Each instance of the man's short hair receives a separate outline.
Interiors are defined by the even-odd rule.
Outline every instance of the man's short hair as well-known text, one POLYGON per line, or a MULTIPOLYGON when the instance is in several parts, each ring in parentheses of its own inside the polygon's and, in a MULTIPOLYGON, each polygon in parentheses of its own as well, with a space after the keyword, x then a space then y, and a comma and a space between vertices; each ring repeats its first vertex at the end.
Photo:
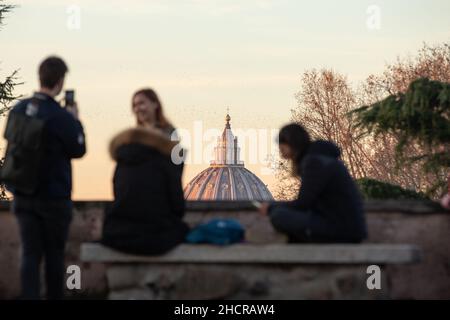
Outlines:
POLYGON ((41 87, 52 89, 57 85, 60 80, 64 78, 65 75, 68 70, 66 63, 60 58, 55 56, 52 56, 47 58, 40 64, 39 69, 39 78, 41 87))

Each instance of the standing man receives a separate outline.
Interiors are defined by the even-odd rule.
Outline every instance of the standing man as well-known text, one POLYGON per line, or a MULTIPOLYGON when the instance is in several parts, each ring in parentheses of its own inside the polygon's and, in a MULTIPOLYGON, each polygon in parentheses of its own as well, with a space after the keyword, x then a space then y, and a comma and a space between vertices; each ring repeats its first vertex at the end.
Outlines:
POLYGON ((78 116, 77 104, 73 101, 63 108, 54 98, 61 93, 68 68, 61 58, 52 56, 44 60, 39 67, 40 89, 30 98, 22 100, 13 108, 9 115, 5 136, 9 143, 1 175, 9 190, 14 194, 13 211, 18 220, 22 244, 21 279, 21 299, 40 299, 40 264, 44 258, 45 264, 47 299, 63 299, 65 276, 64 252, 72 215, 71 189, 72 185, 71 159, 82 157, 86 152, 84 131, 78 116))

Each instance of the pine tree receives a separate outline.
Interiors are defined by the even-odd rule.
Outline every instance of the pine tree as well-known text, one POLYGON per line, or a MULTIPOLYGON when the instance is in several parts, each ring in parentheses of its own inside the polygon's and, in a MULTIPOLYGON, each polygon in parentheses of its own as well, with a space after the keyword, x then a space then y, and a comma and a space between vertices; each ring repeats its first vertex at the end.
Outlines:
MULTIPOLYGON (((4 80, 0 80, 0 117, 5 117, 12 106, 12 102, 18 98, 13 91, 15 86, 21 84, 17 82, 17 75, 18 71, 14 70, 11 75, 7 76, 4 80)), ((12 11, 14 6, 9 4, 5 4, 3 0, 0 0, 0 30, 3 25, 3 20, 6 14, 12 11)), ((0 185, 0 200, 4 200, 7 199, 6 191, 4 185, 0 185)), ((0 168, 3 164, 3 157, 0 161, 0 168)))
POLYGON ((427 192, 430 193, 445 189, 446 170, 450 167, 450 83, 430 80, 426 78, 421 78, 412 82, 404 93, 393 94, 380 101, 368 106, 364 106, 351 112, 356 116, 356 127, 364 128, 369 133, 377 135, 387 133, 398 137, 398 143, 396 147, 398 165, 407 162, 423 161, 423 173, 433 172, 440 178, 427 192), (410 157, 405 150, 407 146, 416 143, 420 145, 428 152, 410 157))

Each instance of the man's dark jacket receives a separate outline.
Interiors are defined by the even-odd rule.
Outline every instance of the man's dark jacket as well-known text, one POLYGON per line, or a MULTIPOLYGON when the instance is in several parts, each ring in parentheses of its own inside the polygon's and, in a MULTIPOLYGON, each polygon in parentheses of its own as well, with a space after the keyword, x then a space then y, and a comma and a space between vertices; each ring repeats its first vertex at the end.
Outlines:
POLYGON ((138 254, 162 254, 184 241, 189 228, 182 220, 185 210, 185 202, 181 182, 183 164, 174 164, 171 159, 171 150, 178 142, 172 141, 155 129, 132 128, 125 131, 116 136, 111 142, 110 149, 111 156, 116 160, 117 164, 113 180, 114 190, 114 200, 110 209, 106 212, 104 224, 102 242, 106 245, 121 251, 138 254))
MULTIPOLYGON (((331 142, 319 140, 314 142, 309 146, 305 155, 297 166, 301 177, 301 186, 297 199, 286 204, 288 206, 302 212, 309 211, 316 219, 311 219, 312 229, 316 231, 315 237, 332 242, 359 242, 367 237, 367 231, 362 199, 357 186, 353 180, 344 164, 340 159, 340 149, 331 142)), ((269 206, 269 214, 273 207, 269 206)))
MULTIPOLYGON (((72 187, 72 179, 71 158, 81 158, 86 152, 85 137, 82 124, 63 108, 51 97, 42 93, 35 93, 31 99, 24 99, 17 103, 11 111, 11 113, 20 113, 25 114, 29 113, 31 106, 37 104, 37 114, 34 116, 45 121, 43 140, 43 146, 44 150, 38 175, 38 186, 36 191, 31 196, 37 197, 43 199, 70 199, 72 187), (32 99, 36 104, 30 105, 32 99)), ((7 186, 8 189, 16 196, 23 196, 21 193, 7 186)))

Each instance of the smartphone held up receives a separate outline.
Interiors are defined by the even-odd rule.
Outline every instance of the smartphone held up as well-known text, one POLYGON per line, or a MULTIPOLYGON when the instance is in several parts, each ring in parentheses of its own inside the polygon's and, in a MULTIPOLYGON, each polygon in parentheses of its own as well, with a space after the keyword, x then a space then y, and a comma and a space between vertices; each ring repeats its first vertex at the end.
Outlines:
POLYGON ((72 107, 74 106, 75 102, 75 91, 73 90, 67 90, 65 91, 64 106, 65 108, 72 107))

